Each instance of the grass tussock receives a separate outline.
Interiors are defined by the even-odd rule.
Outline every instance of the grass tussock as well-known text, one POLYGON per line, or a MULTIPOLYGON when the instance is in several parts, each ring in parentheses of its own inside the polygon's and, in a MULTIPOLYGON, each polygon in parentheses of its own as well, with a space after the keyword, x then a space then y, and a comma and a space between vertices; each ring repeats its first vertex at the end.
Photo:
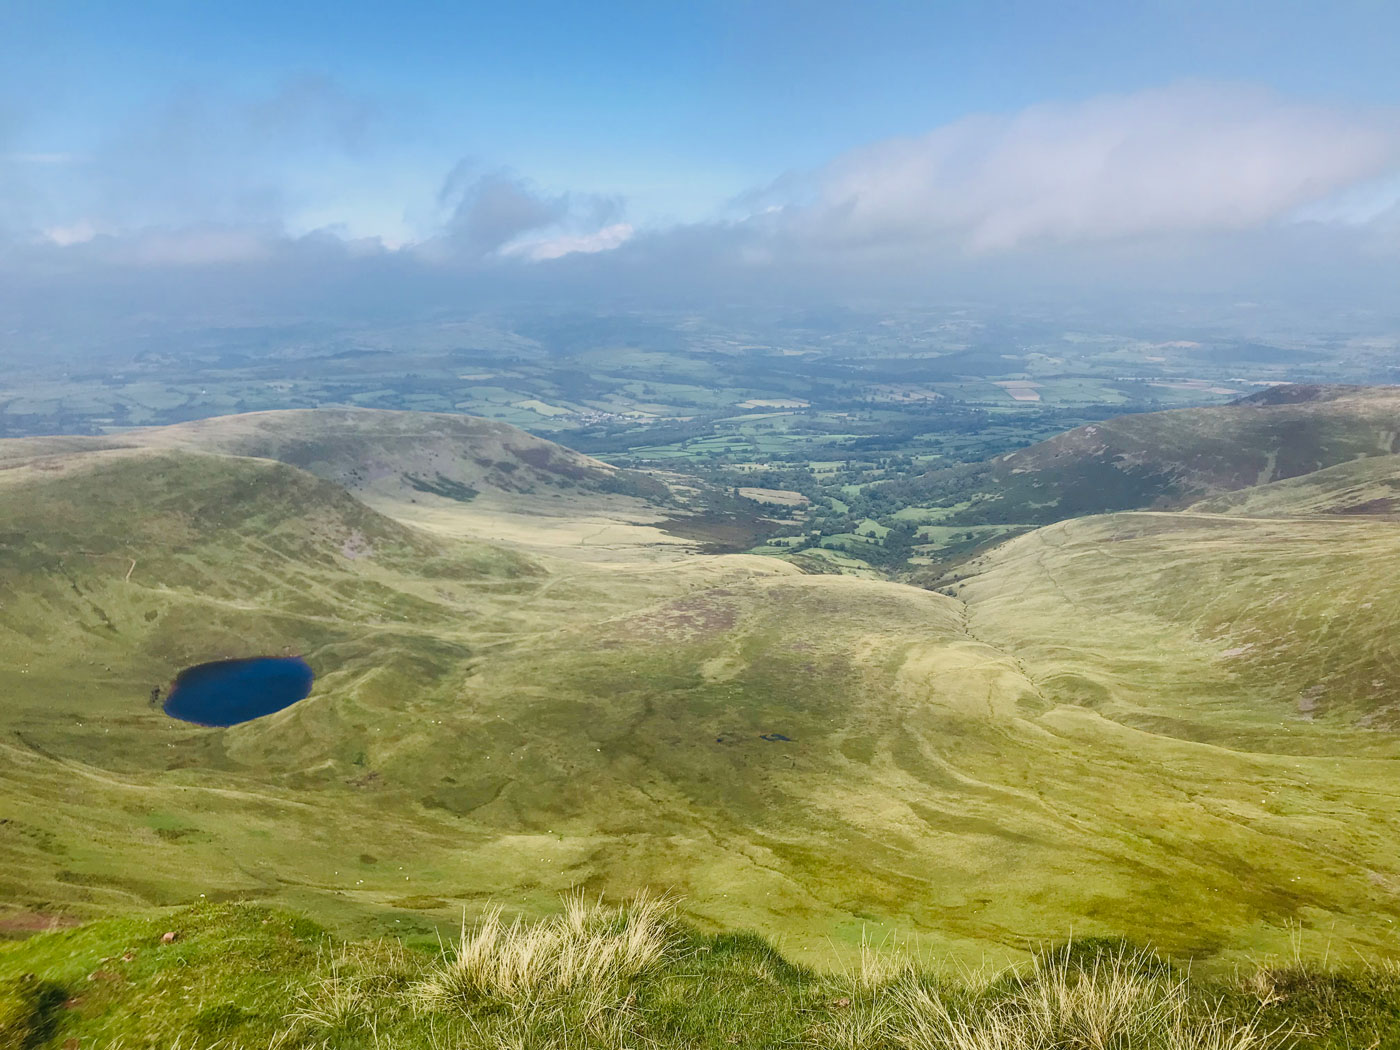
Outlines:
POLYGON ((414 989, 417 1002, 428 1009, 467 1004, 485 999, 507 1003, 568 995, 615 996, 662 961, 674 941, 674 909, 662 898, 643 896, 618 909, 575 895, 566 898, 562 914, 536 923, 504 922, 497 908, 473 927, 463 926, 458 943, 435 970, 414 989))
POLYGON ((521 1048, 623 1047, 635 1043, 637 984, 673 957, 680 942, 673 902, 645 894, 617 908, 575 893, 565 899, 562 913, 538 922, 504 921, 499 909, 493 909, 471 928, 464 923, 458 941, 410 991, 411 1004, 420 1015, 460 1012, 468 1017, 471 1045, 521 1048))
POLYGON ((1261 1050, 1278 1044, 1281 1032, 1263 1027, 1258 1016, 1227 1016, 1219 1001, 1193 992, 1187 978, 1161 965, 1155 956, 1126 947, 1098 954, 1086 964, 1069 946, 1042 957, 1032 971, 1012 971, 972 998, 953 999, 922 986, 907 987, 896 991, 904 1030, 898 1042, 909 1050, 1261 1050))

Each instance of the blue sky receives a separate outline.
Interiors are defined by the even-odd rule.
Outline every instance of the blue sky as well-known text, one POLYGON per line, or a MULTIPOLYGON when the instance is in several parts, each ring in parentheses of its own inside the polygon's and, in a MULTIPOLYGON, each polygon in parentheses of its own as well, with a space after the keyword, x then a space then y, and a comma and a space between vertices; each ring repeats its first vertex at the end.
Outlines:
POLYGON ((916 250, 928 256, 1180 234, 1216 235, 1306 218, 1350 222, 1387 212, 1397 195, 1400 3, 1386 2, 937 2, 509 3, 114 3, 12 0, 0 8, 0 236, 66 245, 200 228, 203 248, 174 258, 203 259, 241 237, 300 237, 322 228, 343 239, 380 238, 388 251, 421 245, 428 260, 461 251, 547 260, 578 250, 610 250, 645 234, 741 225, 744 259, 775 257, 788 242, 859 245, 884 237, 909 253, 907 227, 926 231, 916 250), (1149 174, 1187 156, 1186 189, 1173 197, 1149 174), (1212 199, 1241 172, 1269 175, 1212 199))

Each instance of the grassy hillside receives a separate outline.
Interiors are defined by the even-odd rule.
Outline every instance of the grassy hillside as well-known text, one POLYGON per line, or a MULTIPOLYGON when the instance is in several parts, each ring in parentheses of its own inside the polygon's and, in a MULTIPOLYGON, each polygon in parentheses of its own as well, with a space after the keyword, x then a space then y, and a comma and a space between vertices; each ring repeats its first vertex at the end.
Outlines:
POLYGON ((756 507, 678 475, 620 469, 503 423, 455 414, 359 409, 320 409, 260 412, 218 417, 165 427, 132 430, 106 437, 36 437, 0 442, 0 469, 79 452, 136 448, 170 449, 277 460, 337 484, 378 510, 436 531, 535 547, 653 548, 669 545, 681 550, 697 542, 741 550, 773 529, 757 517, 756 507))
POLYGON ((1099 712, 1147 709, 1202 723, 1199 732, 1224 733, 1231 724, 1279 740, 1297 738, 1289 750, 1319 746, 1334 732, 1352 754, 1390 753, 1391 734, 1351 733, 1352 728, 1394 727, 1400 694, 1394 676, 1394 616, 1400 601, 1400 525, 1370 518, 1246 518, 1188 512, 1139 512, 1068 521, 1018 538, 971 566, 975 574, 956 585, 976 632, 986 624, 994 644, 1010 646, 1037 676, 1064 671, 1069 695, 1099 712), (1300 732, 1315 721, 1328 732, 1300 732))
POLYGON ((464 415, 363 409, 321 409, 258 412, 209 418, 171 426, 130 430, 106 437, 61 436, 14 439, 0 444, 0 467, 49 456, 123 448, 174 448, 286 462, 352 490, 399 494, 425 492, 471 501, 469 491, 528 494, 537 487, 581 487, 599 494, 635 485, 664 500, 668 495, 666 488, 561 446, 507 424, 464 415))
POLYGON ((1393 517, 1400 512, 1400 456, 1379 456, 1350 461, 1295 478, 1253 487, 1203 500, 1191 507, 1195 511, 1255 517, 1350 515, 1393 517))
MULTIPOLYGON (((527 677, 534 647, 693 589, 794 571, 766 560, 718 557, 652 567, 547 562, 410 529, 378 514, 331 484, 279 463, 181 452, 115 450, 54 459, 0 473, 0 645, 4 695, 0 891, 10 912, 96 912, 228 894, 289 894, 344 922, 367 914, 391 924, 408 879, 458 898, 589 877, 589 865, 538 878, 553 853, 589 855, 607 835, 584 836, 564 850, 550 832, 465 819, 472 792, 492 782, 492 741, 499 769, 520 734, 574 759, 597 754, 586 731, 572 743, 532 727, 523 690, 492 711, 467 683, 498 654, 517 653, 527 677), (318 673, 317 688, 304 704, 257 723, 214 732, 170 722, 150 698, 188 663, 283 650, 304 653, 318 673)), ((595 865, 600 877, 630 868, 620 855, 595 865)), ((445 907, 419 891, 412 915, 445 907)))
POLYGON ((636 472, 622 470, 500 422, 453 414, 334 409, 268 412, 219 417, 131 433, 129 439, 140 444, 156 444, 279 460, 333 481, 354 492, 409 498, 416 492, 469 503, 479 493, 526 496, 554 489, 576 489, 595 494, 619 493, 665 501, 671 497, 666 486, 636 472))
POLYGON ((1160 757, 1160 791, 1176 799, 1175 814, 1144 834, 1184 865, 1213 865, 1224 849, 1236 853, 1224 883, 1194 874, 1192 883, 1218 900, 1217 918, 1261 892, 1259 917, 1285 912, 1308 923, 1327 910, 1332 929, 1371 925, 1376 948, 1394 947, 1393 918, 1400 891, 1394 844, 1399 836, 1400 748, 1396 741, 1394 611, 1400 604, 1400 534, 1392 522, 1363 520, 1252 520, 1193 514, 1133 513, 1060 523, 1012 541, 988 556, 954 590, 968 603, 970 632, 992 644, 1012 650, 1051 708, 1041 725, 1092 754, 1108 786, 1147 772, 1160 757), (1312 853, 1313 861, 1286 874, 1287 857, 1299 849, 1312 853), (1342 896, 1352 919, 1336 914, 1342 896))
POLYGON ((1128 509, 1181 506, 1207 496, 1296 477, 1359 458, 1393 455, 1400 424, 1400 387, 1280 387, 1228 405, 1124 416, 1071 430, 1049 440, 980 464, 944 469, 886 487, 908 503, 951 507, 940 521, 948 525, 1007 524, 1037 525, 1089 514, 1128 509))
POLYGON ((546 912, 573 885, 624 896, 655 888, 683 894, 687 919, 704 928, 760 927, 800 959, 827 959, 888 929, 916 936, 941 959, 1012 959, 1065 935, 1124 935, 1223 967, 1254 952, 1396 956, 1400 897, 1391 610, 1399 607, 1396 523, 1366 516, 1257 518, 1197 513, 1125 513, 1048 526, 981 555, 944 594, 883 581, 805 574, 772 558, 549 551, 527 554, 460 538, 482 519, 426 531, 372 509, 338 485, 281 462, 163 447, 32 453, 0 450, 0 631, 0 921, 10 928, 237 896, 296 906, 343 932, 432 932, 499 900, 526 913, 546 912), (282 651, 303 653, 319 675, 311 698, 275 715, 225 730, 172 723, 149 695, 194 661, 282 651))
POLYGON ((1318 1050, 1390 1045, 1400 1036, 1400 979, 1390 970, 1257 965, 1227 978, 1208 980, 1149 951, 1121 943, 1085 941, 1047 948, 1019 969, 950 975, 916 954, 863 952, 837 973, 819 974, 793 964, 757 935, 699 933, 653 902, 638 901, 616 910, 575 898, 547 921, 518 926, 486 920, 440 950, 393 942, 345 942, 290 914, 246 906, 202 905, 155 917, 101 921, 79 929, 45 934, 0 952, 0 1041, 18 1047, 126 1046, 258 1050, 266 1047, 421 1050, 523 1047, 600 1050, 642 1046, 708 1048, 795 1046, 853 1050, 1045 1050, 1052 1047, 1132 1047, 1141 1050, 1261 1050, 1288 1046, 1318 1050))
MULTIPOLYGON (((287 790, 266 790, 294 770, 251 769, 238 756, 238 732, 211 736, 165 719, 150 695, 191 662, 268 652, 304 652, 322 678, 306 709, 278 717, 294 724, 324 705, 327 691, 345 699, 324 726, 338 749, 355 747, 354 710, 406 681, 423 691, 472 655, 461 626, 478 616, 479 595, 515 594, 540 585, 542 569, 518 555, 466 544, 445 544, 382 517, 337 487, 280 464, 191 454, 117 451, 0 473, 0 640, 5 762, 0 764, 7 819, 0 829, 5 900, 60 903, 89 911, 277 880, 259 852, 258 836, 294 849, 297 833, 334 834, 337 824, 287 790)), ((479 632, 472 644, 488 643, 502 626, 479 632)))

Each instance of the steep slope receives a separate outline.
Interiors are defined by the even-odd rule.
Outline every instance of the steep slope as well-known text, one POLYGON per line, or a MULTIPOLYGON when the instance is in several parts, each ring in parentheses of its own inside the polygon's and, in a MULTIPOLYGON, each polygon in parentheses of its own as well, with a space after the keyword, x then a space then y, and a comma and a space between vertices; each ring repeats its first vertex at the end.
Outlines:
POLYGON ((1252 487, 1200 501, 1189 508, 1195 511, 1254 517, 1352 515, 1393 517, 1400 513, 1400 456, 1377 456, 1350 461, 1295 478, 1252 487))
MULTIPOLYGON (((0 473, 0 754, 0 898, 10 906, 62 906, 88 912, 226 893, 302 893, 340 917, 381 909, 403 893, 402 865, 421 872, 442 864, 458 886, 471 885, 481 858, 462 854, 463 843, 516 836, 473 831, 428 796, 444 779, 476 777, 491 719, 475 718, 465 683, 488 658, 697 587, 792 570, 763 560, 712 558, 662 571, 550 565, 507 551, 423 533, 378 514, 331 483, 277 462, 172 450, 118 449, 41 459, 0 473), (218 658, 280 652, 301 652, 319 675, 311 698, 275 716, 227 730, 203 730, 166 719, 151 696, 186 665, 218 658), (377 876, 373 897, 343 901, 337 875, 364 869, 377 876), (375 766, 380 760, 404 773, 391 783, 375 766), (443 767, 432 749, 446 745, 443 767)), ((496 876, 515 886, 528 865, 514 862, 496 876)))
POLYGON ((149 693, 190 662, 288 650, 311 654, 348 644, 340 663, 399 646, 425 651, 458 645, 461 623, 478 615, 470 592, 526 589, 545 574, 538 564, 514 552, 434 538, 378 514, 338 487, 280 463, 180 452, 137 449, 81 454, 0 473, 0 649, 5 679, 5 713, 15 728, 31 715, 44 720, 59 705, 101 701, 93 711, 144 719, 149 693))
MULTIPOLYGON (((873 731, 899 714, 927 683, 891 677, 909 654, 948 653, 944 689, 979 712, 994 680, 1015 670, 962 635, 956 602, 909 588, 794 576, 790 567, 764 559, 702 558, 657 569, 549 565, 412 531, 368 509, 337 487, 276 462, 183 452, 121 449, 48 458, 1 474, 0 696, 1 762, 0 899, 31 909, 60 905, 87 913, 222 894, 282 895, 337 919, 391 912, 411 871, 415 889, 458 899, 491 893, 547 897, 579 880, 623 891, 649 883, 693 889, 701 916, 772 920, 775 908, 815 940, 844 917, 854 935, 852 884, 870 879, 858 858, 890 854, 887 827, 865 808, 873 731), (311 698, 277 715, 224 731, 169 722, 148 697, 187 662, 283 650, 304 653, 319 675, 311 698), (877 702, 885 682, 898 686, 890 709, 877 702), (773 899, 739 892, 764 881, 773 899), (825 873, 809 885, 799 877, 811 866, 825 873)), ((910 873, 879 878, 860 898, 895 904, 910 873)))
POLYGON ((1394 454, 1400 423, 1400 387, 1297 387, 1275 388, 1228 405, 1124 416, 1072 430, 1038 444, 980 464, 937 471, 890 487, 908 502, 934 503, 956 508, 942 520, 944 524, 1042 524, 1092 513, 1151 507, 1178 507, 1213 494, 1293 478, 1359 458, 1394 454))
MULTIPOLYGON (((1126 512, 1057 523, 1011 541, 968 566, 972 573, 954 589, 970 606, 973 633, 1015 650, 1050 699, 1134 719, 1144 712, 1171 718, 1187 732, 1227 740, 1231 732, 1258 733, 1302 747, 1334 735, 1351 740, 1354 726, 1400 729, 1400 688, 1394 617, 1400 605, 1400 522, 1367 518, 1248 518, 1186 512, 1126 512), (1299 732, 1313 721, 1325 734, 1299 732)), ((1389 749, 1393 737, 1362 734, 1363 747, 1389 749)))
MULTIPOLYGON (((1400 836, 1400 653, 1395 644, 1395 610, 1400 607, 1400 524, 1361 518, 1255 520, 1188 513, 1139 512, 1067 521, 1026 534, 983 557, 956 592, 968 604, 971 635, 1017 654, 1020 666, 1050 707, 1039 722, 1101 771, 1115 797, 1123 780, 1145 773, 1161 760, 1162 791, 1176 799, 1157 830, 1137 829, 1190 865, 1231 853, 1236 880, 1209 889, 1222 909, 1236 908, 1257 891, 1272 896, 1274 916, 1288 911, 1308 926, 1325 910, 1338 929, 1356 930, 1400 905, 1400 869, 1393 846, 1400 836), (1299 849, 1314 855, 1312 866, 1289 871, 1282 858, 1299 849), (1336 893, 1352 902, 1339 912, 1336 893)), ((1135 796, 1128 810, 1142 816, 1135 796)))

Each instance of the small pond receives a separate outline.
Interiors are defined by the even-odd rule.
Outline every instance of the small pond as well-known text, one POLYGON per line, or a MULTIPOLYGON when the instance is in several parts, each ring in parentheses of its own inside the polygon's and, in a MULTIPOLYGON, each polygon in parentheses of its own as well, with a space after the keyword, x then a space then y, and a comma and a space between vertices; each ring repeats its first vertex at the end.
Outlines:
POLYGON ((310 693, 314 677, 311 667, 301 657, 253 657, 200 664, 182 671, 176 679, 164 704, 164 712, 172 718, 205 726, 224 727, 246 722, 281 710, 303 699, 310 693))

